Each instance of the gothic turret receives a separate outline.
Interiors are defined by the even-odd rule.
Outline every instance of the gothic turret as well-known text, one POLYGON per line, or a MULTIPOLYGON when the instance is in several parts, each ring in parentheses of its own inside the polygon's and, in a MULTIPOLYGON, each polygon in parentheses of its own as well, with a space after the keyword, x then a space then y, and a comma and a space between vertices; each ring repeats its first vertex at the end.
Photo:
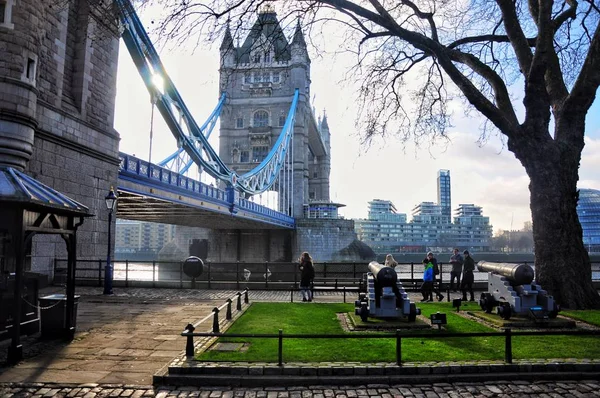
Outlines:
POLYGON ((308 54, 306 42, 301 28, 300 21, 298 20, 291 44, 291 50, 292 62, 305 62, 310 63, 310 60, 308 54))
POLYGON ((222 42, 220 47, 221 65, 224 66, 232 66, 235 61, 235 49, 228 21, 226 28, 225 34, 222 42))

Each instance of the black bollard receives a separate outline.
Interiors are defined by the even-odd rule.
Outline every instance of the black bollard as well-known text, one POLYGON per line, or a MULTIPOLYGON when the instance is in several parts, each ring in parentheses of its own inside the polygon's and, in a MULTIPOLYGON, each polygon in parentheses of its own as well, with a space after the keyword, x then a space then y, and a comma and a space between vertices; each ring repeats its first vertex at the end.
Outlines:
POLYGON ((232 312, 231 305, 232 307, 232 302, 231 298, 228 298, 227 301, 227 307, 226 318, 227 320, 231 320, 232 318, 232 312))
POLYGON ((242 309, 241 298, 241 294, 239 291, 237 294, 237 300, 236 309, 237 311, 241 311, 242 309))
POLYGON ((213 328, 212 332, 215 333, 215 334, 220 332, 219 323, 219 319, 218 315, 219 311, 219 308, 215 307, 213 310, 214 315, 213 322, 213 328))
MULTIPOLYGON (((193 335, 189 335, 187 336, 186 349, 186 356, 189 357, 193 357, 194 355, 194 348, 193 335)), ((188 324, 185 329, 187 333, 193 333, 195 329, 195 328, 192 324, 188 324)))
POLYGON ((248 288, 246 288, 244 292, 244 303, 247 304, 249 303, 248 292, 248 288))

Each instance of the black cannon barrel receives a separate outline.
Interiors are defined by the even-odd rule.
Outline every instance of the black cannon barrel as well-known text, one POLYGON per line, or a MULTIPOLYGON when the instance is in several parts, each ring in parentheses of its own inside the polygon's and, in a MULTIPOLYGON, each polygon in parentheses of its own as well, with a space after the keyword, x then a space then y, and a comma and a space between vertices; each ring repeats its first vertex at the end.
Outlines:
POLYGON ((396 286, 397 281, 397 273, 393 268, 386 266, 374 261, 369 263, 368 268, 373 275, 378 284, 382 287, 396 286))
POLYGON ((530 284, 534 278, 534 271, 528 264, 506 263, 501 263, 482 261, 478 261, 477 267, 479 271, 490 272, 498 274, 506 277, 517 285, 530 284))

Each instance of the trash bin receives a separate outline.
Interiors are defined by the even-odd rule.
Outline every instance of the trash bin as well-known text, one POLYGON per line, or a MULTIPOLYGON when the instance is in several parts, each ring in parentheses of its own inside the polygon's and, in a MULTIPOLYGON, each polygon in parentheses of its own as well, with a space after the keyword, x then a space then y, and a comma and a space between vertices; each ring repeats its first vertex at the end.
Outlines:
MULTIPOLYGON (((66 331, 66 322, 67 296, 64 294, 53 294, 39 298, 41 325, 41 332, 43 337, 55 337, 64 335, 66 331)), ((71 326, 76 327, 78 301, 80 296, 75 294, 74 298, 73 321, 71 326)))

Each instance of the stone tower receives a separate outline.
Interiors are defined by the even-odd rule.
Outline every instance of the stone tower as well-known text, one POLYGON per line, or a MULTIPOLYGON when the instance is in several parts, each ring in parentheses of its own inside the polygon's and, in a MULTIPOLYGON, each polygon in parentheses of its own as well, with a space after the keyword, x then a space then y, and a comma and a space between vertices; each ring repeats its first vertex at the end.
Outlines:
MULTIPOLYGON (((0 106, 0 164, 23 171, 44 184, 74 199, 87 207, 96 217, 87 221, 81 228, 78 237, 78 258, 101 259, 107 251, 107 212, 103 200, 111 185, 116 185, 118 169, 118 146, 119 136, 113 128, 118 47, 117 20, 110 18, 110 2, 93 2, 78 0, 42 2, 31 0, 0 0, 0 106)), ((28 251, 31 255, 31 269, 52 276, 53 258, 66 258, 63 241, 57 236, 40 235, 35 237, 28 251)))
MULTIPOLYGON (((285 122, 295 89, 299 89, 300 96, 295 119, 293 143, 294 151, 293 177, 294 203, 292 215, 297 218, 303 217, 304 206, 311 199, 329 200, 329 149, 320 133, 310 105, 310 60, 301 26, 297 24, 291 42, 287 40, 275 13, 269 8, 259 13, 256 21, 241 46, 236 46, 228 26, 221 45, 220 86, 222 92, 226 92, 228 98, 220 118, 220 156, 228 166, 242 174, 256 167, 265 157, 276 141, 285 122)), ((329 136, 326 118, 323 124, 329 136)))

